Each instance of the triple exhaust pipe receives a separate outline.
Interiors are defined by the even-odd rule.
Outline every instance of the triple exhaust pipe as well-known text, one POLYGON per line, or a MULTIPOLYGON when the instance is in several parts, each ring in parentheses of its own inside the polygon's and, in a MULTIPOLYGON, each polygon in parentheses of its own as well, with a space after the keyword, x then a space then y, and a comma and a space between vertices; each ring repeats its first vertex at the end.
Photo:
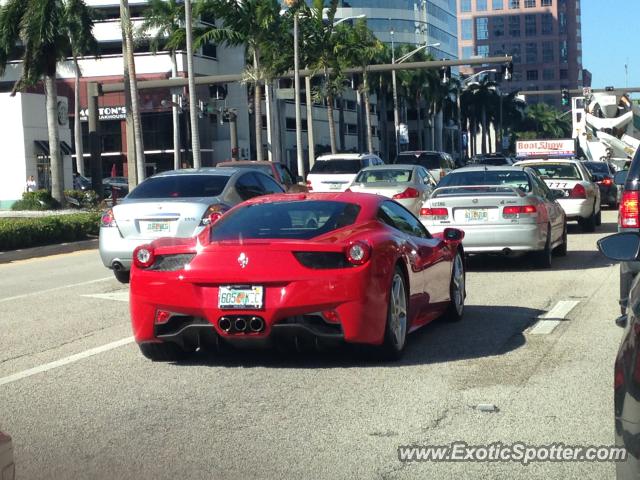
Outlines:
POLYGON ((243 317, 239 316, 234 318, 228 317, 220 317, 219 324, 220 329, 227 333, 258 333, 263 331, 265 327, 264 320, 260 317, 255 316, 251 317, 243 317))

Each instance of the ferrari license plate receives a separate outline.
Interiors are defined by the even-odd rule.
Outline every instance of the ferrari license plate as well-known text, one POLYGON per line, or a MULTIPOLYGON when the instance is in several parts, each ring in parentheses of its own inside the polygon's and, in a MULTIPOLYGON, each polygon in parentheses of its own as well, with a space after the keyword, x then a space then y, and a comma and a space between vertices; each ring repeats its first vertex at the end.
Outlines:
POLYGON ((170 223, 168 222, 147 222, 146 227, 147 232, 152 233, 168 233, 170 230, 170 223))
POLYGON ((220 309, 261 309, 263 306, 264 292, 264 286, 219 286, 218 304, 220 309))
POLYGON ((468 221, 488 221, 488 210, 484 209, 466 209, 465 212, 465 219, 468 221))

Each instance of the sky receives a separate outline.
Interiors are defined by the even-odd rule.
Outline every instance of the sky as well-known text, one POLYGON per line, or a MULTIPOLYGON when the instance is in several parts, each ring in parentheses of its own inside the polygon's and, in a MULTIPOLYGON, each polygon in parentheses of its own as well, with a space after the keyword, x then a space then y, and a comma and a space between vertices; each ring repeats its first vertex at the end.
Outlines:
POLYGON ((640 86, 640 58, 638 54, 636 34, 640 28, 640 24, 637 20, 640 16, 640 0, 581 0, 582 20, 583 67, 591 71, 593 75, 593 88, 602 88, 607 86, 622 87, 633 87, 640 86), (628 64, 628 86, 625 79, 625 64, 628 64))

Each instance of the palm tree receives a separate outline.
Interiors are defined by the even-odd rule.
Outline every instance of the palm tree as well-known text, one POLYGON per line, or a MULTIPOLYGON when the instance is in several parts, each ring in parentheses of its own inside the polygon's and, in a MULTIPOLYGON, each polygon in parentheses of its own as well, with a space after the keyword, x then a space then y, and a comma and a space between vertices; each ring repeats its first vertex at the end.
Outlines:
POLYGON ((371 64, 384 49, 383 43, 376 38, 368 27, 365 19, 361 19, 356 22, 353 28, 346 29, 344 38, 338 45, 338 54, 346 58, 348 64, 362 69, 362 82, 358 89, 364 99, 365 120, 367 151, 373 154, 373 145, 372 130, 370 114, 370 96, 369 75, 366 67, 371 64))
MULTIPOLYGON (((19 55, 22 61, 22 73, 12 90, 13 94, 38 83, 42 80, 45 88, 46 106, 51 168, 51 188, 53 198, 62 203, 64 199, 64 188, 63 165, 60 147, 57 112, 58 108, 56 81, 57 65, 72 54, 69 5, 71 0, 8 0, 0 10, 0 75, 4 73, 9 60, 19 55)), ((89 9, 82 0, 78 0, 74 5, 74 17, 91 18, 89 9)), ((81 31, 74 30, 76 38, 93 39, 90 23, 80 22, 81 31)))
MULTIPOLYGON (((175 0, 149 0, 148 5, 144 12, 144 20, 138 30, 138 37, 149 39, 149 44, 154 54, 159 50, 164 50, 170 53, 172 64, 172 76, 177 78, 177 51, 186 48, 186 32, 184 26, 184 4, 175 0)), ((180 169, 180 152, 181 148, 178 97, 173 95, 172 100, 174 163, 174 169, 180 169)))
POLYGON ((560 118, 561 112, 554 108, 544 103, 536 103, 527 107, 525 120, 523 126, 525 131, 536 131, 537 138, 554 139, 570 137, 571 127, 567 119, 560 118))
POLYGON ((254 85, 254 104, 256 155, 257 160, 263 160, 262 121, 262 85, 265 80, 265 71, 262 64, 263 56, 262 51, 265 45, 270 45, 278 42, 277 34, 282 30, 278 27, 282 20, 280 14, 281 4, 276 0, 202 0, 201 8, 212 12, 215 18, 219 19, 223 22, 224 28, 210 28, 200 37, 200 41, 213 41, 219 43, 225 43, 232 46, 244 45, 247 56, 251 58, 252 67, 246 69, 246 78, 254 85))
POLYGON ((81 0, 68 0, 67 7, 67 17, 74 69, 74 139, 77 170, 80 175, 84 175, 84 154, 82 134, 82 125, 80 119, 80 86, 81 70, 79 66, 78 58, 88 54, 97 54, 98 50, 98 45, 95 38, 92 33, 93 27, 93 20, 89 11, 81 0))
POLYGON ((462 96, 462 100, 465 105, 467 114, 473 116, 473 118, 468 117, 472 125, 472 155, 476 153, 475 145, 477 130, 477 126, 481 125, 481 132, 482 152, 487 153, 489 149, 488 146, 488 133, 489 121, 488 112, 492 104, 496 102, 497 96, 495 89, 497 83, 484 79, 480 82, 472 82, 467 88, 462 96))

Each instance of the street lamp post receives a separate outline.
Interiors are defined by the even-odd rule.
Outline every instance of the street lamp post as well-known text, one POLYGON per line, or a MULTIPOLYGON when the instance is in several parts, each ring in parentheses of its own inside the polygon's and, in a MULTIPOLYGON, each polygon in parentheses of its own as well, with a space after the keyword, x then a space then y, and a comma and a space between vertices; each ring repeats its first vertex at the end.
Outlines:
MULTIPOLYGON (((300 82, 299 49, 299 17, 297 11, 293 13, 294 54, 294 94, 296 133, 296 150, 297 168, 298 176, 305 177, 305 169, 302 144, 302 128, 300 89, 301 90, 300 82)), ((287 7, 291 9, 297 5, 298 0, 284 0, 287 7)))

